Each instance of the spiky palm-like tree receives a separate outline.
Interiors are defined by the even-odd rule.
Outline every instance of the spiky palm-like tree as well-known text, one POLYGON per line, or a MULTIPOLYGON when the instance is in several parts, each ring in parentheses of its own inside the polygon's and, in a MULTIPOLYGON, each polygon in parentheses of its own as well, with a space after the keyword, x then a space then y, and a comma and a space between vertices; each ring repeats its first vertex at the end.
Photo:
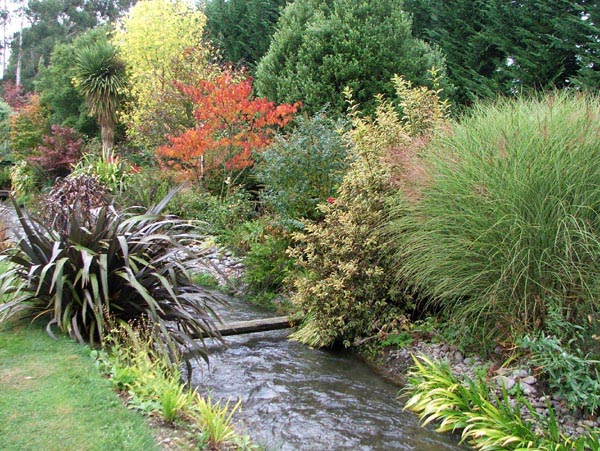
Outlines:
POLYGON ((114 131, 116 119, 116 113, 125 83, 125 65, 118 57, 116 49, 109 43, 104 42, 83 48, 76 54, 75 83, 78 89, 85 97, 91 114, 96 117, 101 129, 102 153, 105 158, 110 155, 114 144, 114 131))

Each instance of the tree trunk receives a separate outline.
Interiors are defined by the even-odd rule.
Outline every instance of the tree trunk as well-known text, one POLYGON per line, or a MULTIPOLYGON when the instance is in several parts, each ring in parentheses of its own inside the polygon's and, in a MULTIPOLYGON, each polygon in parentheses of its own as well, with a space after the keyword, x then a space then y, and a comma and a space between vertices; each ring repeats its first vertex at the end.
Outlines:
POLYGON ((112 155, 112 150, 114 146, 114 123, 106 123, 101 125, 101 132, 102 152, 102 156, 105 161, 109 159, 112 155))

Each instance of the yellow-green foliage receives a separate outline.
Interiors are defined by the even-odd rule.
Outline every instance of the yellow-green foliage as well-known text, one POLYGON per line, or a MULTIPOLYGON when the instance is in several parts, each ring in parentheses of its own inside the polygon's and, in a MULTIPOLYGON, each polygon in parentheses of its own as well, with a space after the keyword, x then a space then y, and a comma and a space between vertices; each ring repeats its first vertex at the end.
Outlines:
POLYGON ((297 246, 290 252, 304 272, 294 280, 296 291, 292 299, 306 311, 308 320, 305 328, 294 337, 313 346, 327 346, 341 340, 348 347, 355 338, 374 333, 386 327, 411 307, 411 299, 394 292, 383 241, 377 232, 384 215, 386 193, 391 189, 392 172, 387 158, 392 150, 407 147, 420 135, 431 130, 445 118, 445 105, 439 101, 436 92, 425 88, 414 88, 401 77, 396 77, 394 81, 404 117, 400 115, 391 102, 380 97, 374 118, 362 118, 349 92, 345 92, 350 104, 349 118, 354 128, 348 133, 350 166, 335 199, 318 207, 324 214, 323 222, 307 224, 303 232, 294 235, 297 246))
MULTIPOLYGON (((245 439, 238 437, 231 425, 233 414, 241 407, 241 399, 231 407, 229 400, 223 404, 219 402, 213 402, 210 397, 206 397, 196 396, 192 408, 192 416, 203 431, 202 436, 203 441, 209 445, 212 449, 216 449, 221 445, 229 443, 237 443, 245 439)), ((250 445, 245 447, 252 448, 250 445)))
POLYGON ((225 403, 213 402, 210 397, 204 398, 194 390, 190 390, 182 381, 179 365, 153 345, 154 342, 147 326, 143 325, 135 327, 123 323, 113 328, 103 344, 104 351, 95 352, 99 368, 108 375, 114 387, 128 394, 130 407, 158 416, 169 422, 185 421, 199 431, 198 443, 210 445, 213 449, 230 446, 236 449, 253 449, 248 437, 238 435, 232 427, 232 416, 240 408, 241 402, 231 405, 229 400, 225 403))
POLYGON ((103 185, 107 187, 112 194, 117 195, 122 193, 130 186, 133 173, 131 165, 125 160, 113 155, 109 155, 109 158, 104 158, 95 154, 89 153, 84 155, 78 163, 73 169, 73 175, 76 176, 81 174, 85 174, 97 178, 103 185))
POLYGON ((409 373, 409 381, 404 391, 410 396, 404 408, 417 413, 424 424, 436 423, 438 432, 460 432, 464 441, 469 442, 474 448, 484 450, 529 450, 544 451, 597 450, 600 443, 598 430, 593 430, 575 439, 569 438, 560 432, 558 423, 550 408, 550 418, 542 417, 526 400, 518 397, 513 404, 505 391, 500 399, 490 393, 490 389, 485 382, 470 380, 459 381, 452 373, 447 364, 434 361, 424 356, 414 357, 415 366, 409 373), (525 419, 521 413, 522 409, 528 410, 532 419, 525 419))
POLYGON ((129 85, 129 101, 122 116, 123 122, 127 124, 127 133, 134 143, 141 146, 154 146, 165 143, 165 134, 175 134, 191 124, 191 110, 186 99, 179 91, 173 82, 192 83, 197 80, 205 78, 212 70, 209 63, 211 50, 208 45, 204 43, 202 37, 206 21, 205 15, 182 0, 143 0, 138 2, 120 24, 115 35, 114 42, 120 51, 120 56, 126 63, 129 85))
POLYGON ((37 179, 34 168, 25 160, 20 160, 10 169, 11 188, 12 194, 18 198, 31 193, 37 190, 37 179))

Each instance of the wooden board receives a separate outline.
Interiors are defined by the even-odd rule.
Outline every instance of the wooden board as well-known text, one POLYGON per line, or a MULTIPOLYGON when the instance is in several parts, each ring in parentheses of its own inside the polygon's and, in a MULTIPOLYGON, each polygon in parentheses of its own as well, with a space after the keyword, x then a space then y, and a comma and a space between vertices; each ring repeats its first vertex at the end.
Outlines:
POLYGON ((285 329, 293 327, 288 316, 284 316, 282 317, 268 318, 246 321, 235 322, 227 324, 218 325, 218 330, 222 336, 226 336, 246 334, 260 332, 285 329))

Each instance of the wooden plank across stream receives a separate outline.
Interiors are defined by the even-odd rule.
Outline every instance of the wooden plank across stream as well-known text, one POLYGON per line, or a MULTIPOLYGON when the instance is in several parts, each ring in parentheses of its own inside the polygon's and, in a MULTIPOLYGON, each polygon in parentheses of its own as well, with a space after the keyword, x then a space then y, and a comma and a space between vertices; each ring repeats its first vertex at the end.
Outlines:
MULTIPOLYGON (((254 320, 235 322, 219 325, 218 328, 221 336, 226 336, 246 334, 260 332, 285 329, 293 327, 289 317, 287 316, 281 316, 283 317, 266 318, 254 320)), ((205 338, 208 336, 206 335, 201 338, 205 338)))

